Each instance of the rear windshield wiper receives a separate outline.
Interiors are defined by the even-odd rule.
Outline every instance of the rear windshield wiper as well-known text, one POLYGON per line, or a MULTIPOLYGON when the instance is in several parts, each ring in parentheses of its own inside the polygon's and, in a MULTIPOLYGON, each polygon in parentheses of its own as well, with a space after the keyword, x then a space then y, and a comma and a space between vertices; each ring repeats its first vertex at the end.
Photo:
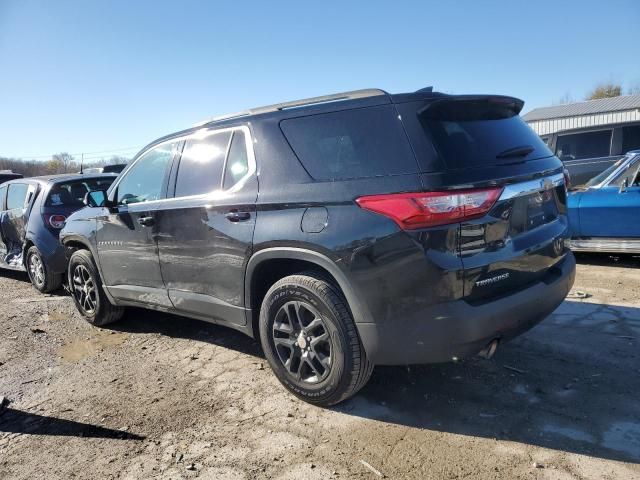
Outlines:
POLYGON ((527 145, 519 146, 504 150, 496 155, 496 159, 501 159, 517 157, 524 157, 528 155, 534 151, 534 147, 527 145))

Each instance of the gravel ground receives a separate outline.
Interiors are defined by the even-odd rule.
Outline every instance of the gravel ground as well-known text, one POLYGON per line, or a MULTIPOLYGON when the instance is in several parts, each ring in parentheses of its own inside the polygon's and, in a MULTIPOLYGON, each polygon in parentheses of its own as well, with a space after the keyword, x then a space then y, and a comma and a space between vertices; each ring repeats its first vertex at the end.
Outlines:
POLYGON ((551 317, 523 336, 503 346, 492 360, 471 359, 457 364, 396 368, 377 368, 368 386, 355 398, 331 410, 310 406, 287 394, 272 375, 256 342, 234 331, 175 316, 132 309, 121 322, 108 329, 92 328, 77 315, 70 299, 63 295, 40 296, 20 273, 0 272, 0 393, 12 402, 0 416, 0 479, 110 478, 313 479, 341 478, 450 479, 640 479, 640 353, 640 259, 631 257, 581 256, 574 293, 551 317), (592 296, 581 300, 580 290, 592 296))

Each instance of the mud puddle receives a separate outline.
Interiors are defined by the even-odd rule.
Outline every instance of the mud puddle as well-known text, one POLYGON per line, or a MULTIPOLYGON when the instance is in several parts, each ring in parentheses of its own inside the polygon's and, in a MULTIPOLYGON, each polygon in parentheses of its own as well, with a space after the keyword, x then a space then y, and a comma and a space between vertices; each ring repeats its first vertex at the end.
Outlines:
POLYGON ((62 346, 58 351, 61 361, 67 363, 74 363, 94 355, 106 349, 120 345, 128 338, 128 334, 122 333, 118 333, 106 330, 98 330, 87 338, 78 338, 62 346))

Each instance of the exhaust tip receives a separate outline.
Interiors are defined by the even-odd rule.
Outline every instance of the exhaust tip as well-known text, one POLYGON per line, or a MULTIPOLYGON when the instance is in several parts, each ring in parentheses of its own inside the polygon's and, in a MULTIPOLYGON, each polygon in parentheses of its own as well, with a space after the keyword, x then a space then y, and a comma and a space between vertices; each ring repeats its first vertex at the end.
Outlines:
POLYGON ((499 339, 494 339, 483 349, 478 353, 479 356, 485 359, 491 359, 494 355, 497 349, 499 343, 499 339))

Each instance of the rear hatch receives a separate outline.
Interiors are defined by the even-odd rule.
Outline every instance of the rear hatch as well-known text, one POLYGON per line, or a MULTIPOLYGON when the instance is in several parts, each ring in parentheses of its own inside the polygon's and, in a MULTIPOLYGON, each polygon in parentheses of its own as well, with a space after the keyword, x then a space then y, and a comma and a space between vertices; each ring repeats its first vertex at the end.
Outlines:
POLYGON ((80 178, 53 184, 50 189, 47 196, 43 203, 41 211, 46 228, 50 230, 54 235, 58 235, 60 231, 64 226, 67 218, 76 211, 84 207, 84 197, 89 191, 100 190, 107 190, 116 177, 116 175, 105 175, 101 177, 80 178))
POLYGON ((472 194, 490 200, 483 208, 467 210, 475 214, 461 217, 458 246, 464 269, 464 298, 470 302, 484 302, 519 290, 535 282, 552 280, 559 270, 554 267, 565 255, 564 238, 567 233, 566 200, 562 164, 519 116, 523 103, 511 97, 462 96, 443 98, 428 102, 398 105, 414 148, 419 144, 433 146, 433 153, 418 155, 423 167, 423 183, 426 191, 457 189, 467 192, 465 202, 473 202, 472 194), (429 173, 430 169, 445 173, 429 173))

